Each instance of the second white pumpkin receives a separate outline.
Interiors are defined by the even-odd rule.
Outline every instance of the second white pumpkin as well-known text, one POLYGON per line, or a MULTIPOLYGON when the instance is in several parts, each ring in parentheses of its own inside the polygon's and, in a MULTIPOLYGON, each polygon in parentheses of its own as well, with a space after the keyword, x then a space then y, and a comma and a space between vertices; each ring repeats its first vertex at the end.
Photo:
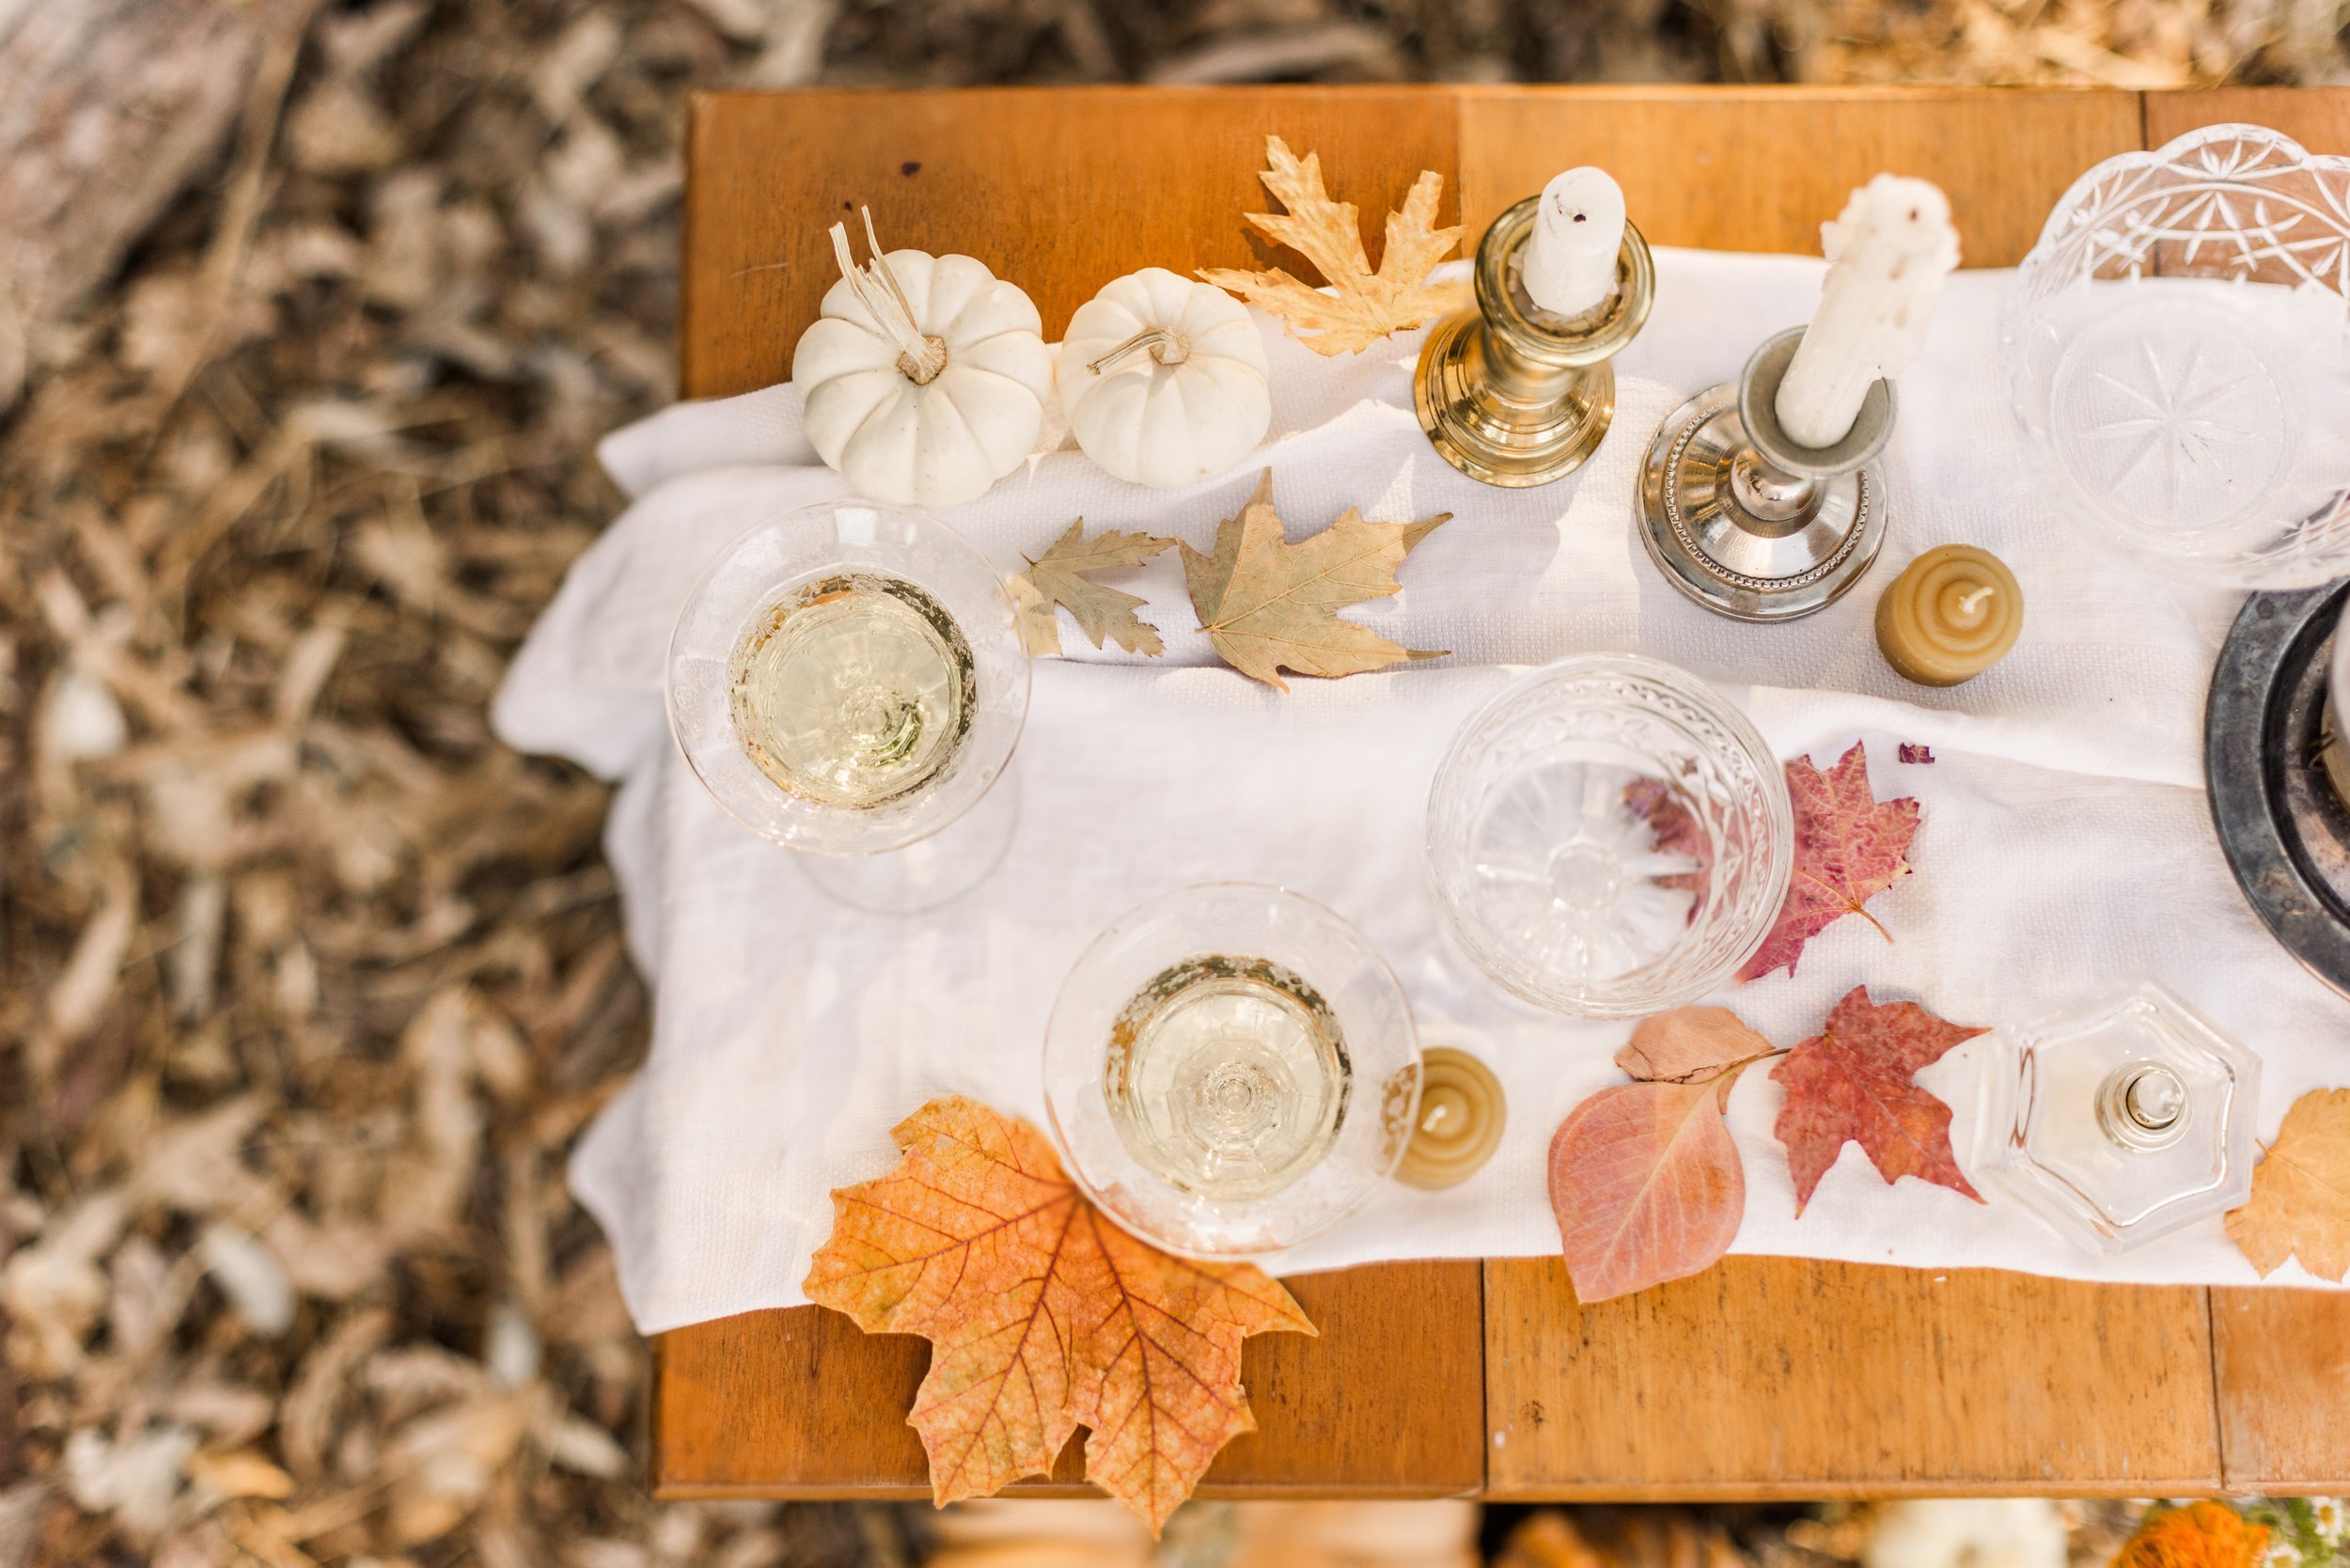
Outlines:
POLYGON ((1085 454, 1115 477, 1158 488, 1175 488, 1226 472, 1259 444, 1271 420, 1267 358, 1259 328, 1244 306, 1220 290, 1161 268, 1151 268, 1115 280, 1073 315, 1056 368, 1056 385, 1073 433, 1085 454))

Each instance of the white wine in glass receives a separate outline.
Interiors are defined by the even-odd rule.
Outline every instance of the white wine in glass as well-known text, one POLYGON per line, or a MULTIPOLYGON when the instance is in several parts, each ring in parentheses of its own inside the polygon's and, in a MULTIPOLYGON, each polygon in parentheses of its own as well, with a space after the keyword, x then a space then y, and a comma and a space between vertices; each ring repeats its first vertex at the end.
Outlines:
POLYGON ((1355 1211, 1387 1179, 1409 1139, 1421 1095, 1418 1043, 1402 985, 1366 936, 1328 909, 1290 890, 1247 884, 1209 884, 1170 891, 1126 913, 1089 946, 1069 973, 1047 1024, 1043 1063, 1045 1105, 1070 1174, 1116 1224, 1163 1248, 1193 1257, 1249 1256, 1289 1248, 1355 1211))
POLYGON ((829 806, 870 809, 921 789, 949 769, 973 715, 976 671, 969 644, 938 600, 904 578, 856 572, 821 579, 796 591, 760 617, 746 631, 730 662, 729 688, 736 735, 754 762, 778 787, 829 806))
POLYGON ((972 545, 927 513, 845 498, 775 514, 747 530, 719 553, 684 601, 670 640, 665 687, 672 734, 697 778, 723 808, 758 834, 798 852, 806 875, 842 904, 895 915, 935 906, 974 887, 1005 855, 1018 813, 1008 768, 1028 705, 1029 664, 1011 601, 992 563, 972 545))
POLYGON ((1168 966, 1136 993, 1110 1028, 1103 1082, 1111 1118, 1131 1154, 1145 1167, 1180 1189, 1214 1200, 1255 1199, 1279 1192, 1325 1156, 1346 1115, 1352 1074, 1340 1026, 1324 1000, 1296 973, 1268 959, 1211 953, 1168 966))

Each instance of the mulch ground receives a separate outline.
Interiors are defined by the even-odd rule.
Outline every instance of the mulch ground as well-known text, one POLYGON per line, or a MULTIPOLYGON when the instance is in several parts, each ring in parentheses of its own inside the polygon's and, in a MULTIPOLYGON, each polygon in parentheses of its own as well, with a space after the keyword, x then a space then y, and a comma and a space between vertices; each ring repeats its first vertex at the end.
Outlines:
POLYGON ((321 9, 297 40, 292 73, 264 80, 220 169, 175 205, 77 319, 35 324, 22 396, 0 413, 0 1563, 562 1563, 583 1568, 916 1561, 921 1513, 883 1507, 651 1506, 641 1488, 645 1355, 618 1300, 608 1251, 563 1186, 567 1149, 642 1054, 649 1016, 598 843, 607 792, 576 770, 500 748, 484 715, 509 652, 618 500, 590 455, 598 434, 671 398, 682 102, 689 86, 723 83, 1455 78, 2095 81, 2129 86, 2346 78, 2335 1, 2055 0, 1628 0, 1624 3, 1008 0, 379 0, 321 9))

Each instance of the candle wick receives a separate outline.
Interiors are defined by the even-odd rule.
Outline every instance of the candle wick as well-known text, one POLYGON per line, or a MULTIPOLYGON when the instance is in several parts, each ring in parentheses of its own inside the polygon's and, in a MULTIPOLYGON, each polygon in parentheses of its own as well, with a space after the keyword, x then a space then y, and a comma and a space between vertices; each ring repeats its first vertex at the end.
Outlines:
POLYGON ((1973 616, 1982 603, 1997 591, 1994 585, 1981 585, 1961 595, 1957 604, 1962 615, 1973 616))
POLYGON ((1583 223, 1587 221, 1587 214, 1578 212, 1573 215, 1572 221, 1577 224, 1583 223))

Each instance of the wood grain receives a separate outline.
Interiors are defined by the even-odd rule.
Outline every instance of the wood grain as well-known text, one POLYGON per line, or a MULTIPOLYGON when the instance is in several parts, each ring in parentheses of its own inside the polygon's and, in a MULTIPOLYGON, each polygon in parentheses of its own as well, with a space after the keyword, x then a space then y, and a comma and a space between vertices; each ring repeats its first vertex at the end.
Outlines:
POLYGON ((1950 195, 1966 266, 2011 266, 2029 249, 2050 207, 2080 172, 2101 159, 2140 145, 2140 114, 2136 95, 2110 92, 1872 88, 1684 88, 1573 86, 1472 90, 1463 99, 1459 140, 1463 199, 1471 236, 1563 166, 1587 162, 1607 167, 1624 187, 1630 215, 1653 243, 1818 255, 1820 224, 1837 215, 1852 187, 1885 170, 1933 179, 1950 195))
MULTIPOLYGON (((1245 1346, 1244 1378, 1261 1430, 1232 1442, 1209 1471, 1201 1495, 1254 1497, 1322 1493, 1400 1497, 1474 1492, 1482 1480, 1481 1285, 1476 1262, 1386 1264, 1287 1281, 1322 1336, 1261 1335, 1245 1346)), ((906 1336, 866 1337, 840 1314, 807 1308, 740 1315, 660 1335, 654 1388, 653 1465, 656 1496, 670 1498, 722 1497, 928 1496, 927 1466, 916 1434, 901 1421, 928 1363, 928 1345, 906 1336)), ((1061 1454, 1052 1481, 1023 1483, 1018 1490, 1038 1495, 1083 1494, 1080 1437, 1061 1454)))
POLYGON ((1749 1498, 1978 1493, 2209 1492, 2220 1483, 2203 1291, 2104 1287, 1984 1270, 1920 1271, 1789 1259, 1731 1258, 1700 1277, 1588 1308, 1575 1303, 1562 1262, 1553 1260, 1496 1260, 1486 1264, 1489 1497, 1749 1498))
POLYGON ((1385 218, 1424 167, 1446 176, 1442 221, 1454 222, 1454 103, 1449 94, 1421 88, 1275 88, 1001 89, 918 94, 832 92, 699 95, 693 105, 682 281, 682 384, 690 396, 722 395, 767 384, 788 376, 791 346, 838 274, 826 229, 846 219, 864 252, 854 209, 870 205, 883 245, 973 255, 1031 294, 1055 341, 1071 313, 1111 279, 1145 266, 1263 266, 1277 254, 1243 225, 1243 213, 1273 210, 1258 179, 1267 133, 1320 154, 1333 196, 1357 205, 1374 259, 1385 218))
POLYGON ((2154 149, 2179 135, 2206 125, 2241 121, 2264 125, 2292 136, 2311 151, 2350 155, 2350 89, 2230 88, 2200 92, 2158 92, 2145 95, 2145 145, 2154 149))
POLYGON ((2227 1288, 2211 1291, 2215 1372, 2217 1379, 2220 1437, 2227 1489, 2237 1492, 2340 1494, 2350 1491, 2350 1294, 2290 1289, 2227 1288))

